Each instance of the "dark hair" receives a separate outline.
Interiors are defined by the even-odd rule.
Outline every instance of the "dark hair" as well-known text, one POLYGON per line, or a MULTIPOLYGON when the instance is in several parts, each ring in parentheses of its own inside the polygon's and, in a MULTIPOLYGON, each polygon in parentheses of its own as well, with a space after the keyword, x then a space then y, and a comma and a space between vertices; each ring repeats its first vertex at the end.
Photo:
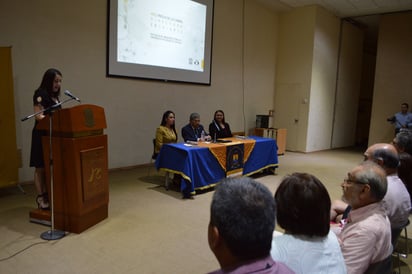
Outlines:
POLYGON ((393 152, 392 150, 386 149, 375 149, 377 150, 373 151, 372 156, 373 159, 381 159, 383 162, 383 166, 387 168, 398 168, 399 164, 399 158, 398 154, 393 152))
POLYGON ((406 108, 410 108, 409 107, 408 103, 402 103, 401 106, 406 106, 406 108))
POLYGON ((400 131, 400 132, 396 134, 395 138, 396 144, 398 147, 402 149, 407 153, 411 155, 412 155, 412 132, 410 131, 400 131))
POLYGON ((62 77, 62 73, 58 70, 54 68, 49 68, 44 74, 39 88, 44 90, 52 97, 58 97, 60 94, 60 88, 58 92, 59 93, 54 93, 53 90, 54 78, 55 80, 56 75, 58 75, 62 77))
POLYGON ((303 173, 295 173, 284 177, 275 194, 275 199, 277 207, 277 219, 280 226, 287 232, 293 234, 303 235, 311 237, 316 236, 324 237, 329 233, 330 223, 330 215, 331 201, 328 193, 321 181, 311 174, 303 173))
MULTIPOLYGON (((168 110, 164 112, 162 118, 160 125, 165 126, 166 124, 166 120, 170 114, 173 114, 175 117, 175 113, 173 111, 169 110, 168 110)), ((173 124, 172 127, 171 127, 174 132, 176 136, 176 140, 177 140, 177 136, 178 136, 175 128, 175 124, 173 124)))
POLYGON ((225 115, 223 111, 224 110, 216 110, 214 114, 213 118, 216 122, 216 115, 219 111, 220 112, 224 115, 223 116, 222 122, 225 123, 225 115))
POLYGON ((242 261, 246 260, 250 260, 267 256, 270 252, 273 232, 275 227, 275 202, 271 193, 267 187, 247 177, 229 178, 223 179, 217 187, 212 199, 210 225, 215 226, 232 254, 242 261))

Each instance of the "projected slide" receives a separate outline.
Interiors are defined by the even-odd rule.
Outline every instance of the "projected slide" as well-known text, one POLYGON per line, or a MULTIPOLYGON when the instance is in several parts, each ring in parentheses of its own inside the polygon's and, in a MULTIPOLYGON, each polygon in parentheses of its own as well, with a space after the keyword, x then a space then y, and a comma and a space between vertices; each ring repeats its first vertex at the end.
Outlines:
POLYGON ((204 68, 204 62, 206 23, 206 16, 207 6, 197 2, 185 0, 118 0, 117 49, 117 61, 125 63, 138 64, 203 72, 204 68))

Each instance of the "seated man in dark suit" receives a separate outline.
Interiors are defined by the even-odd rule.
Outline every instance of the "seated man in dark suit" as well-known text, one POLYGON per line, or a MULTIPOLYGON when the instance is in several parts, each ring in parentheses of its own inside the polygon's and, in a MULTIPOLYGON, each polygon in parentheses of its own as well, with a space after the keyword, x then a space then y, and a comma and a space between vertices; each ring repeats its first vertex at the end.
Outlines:
POLYGON ((189 124, 183 127, 181 133, 182 133, 182 137, 185 142, 190 141, 196 142, 209 140, 211 139, 204 129, 204 128, 200 123, 200 115, 197 113, 192 113, 190 116, 189 124), (204 140, 201 140, 203 136, 204 140))

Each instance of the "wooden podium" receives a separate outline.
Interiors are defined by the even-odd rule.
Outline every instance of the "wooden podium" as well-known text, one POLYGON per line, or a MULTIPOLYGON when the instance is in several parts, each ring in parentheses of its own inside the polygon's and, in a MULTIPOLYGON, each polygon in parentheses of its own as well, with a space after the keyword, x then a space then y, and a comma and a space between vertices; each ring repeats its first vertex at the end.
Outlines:
MULTIPOLYGON (((54 225, 56 229, 70 232, 79 233, 108 217, 109 190, 108 183, 108 160, 107 135, 102 134, 106 124, 104 109, 95 105, 84 104, 73 107, 54 111, 52 119, 52 147, 53 169, 53 197, 54 225)), ((49 137, 43 137, 43 146, 46 176, 50 194, 50 184, 49 137)), ((50 223, 50 211, 40 210, 32 210, 30 214, 30 220, 39 219, 47 223, 47 216, 50 223)), ((38 124, 38 129, 49 130, 49 115, 38 124)))

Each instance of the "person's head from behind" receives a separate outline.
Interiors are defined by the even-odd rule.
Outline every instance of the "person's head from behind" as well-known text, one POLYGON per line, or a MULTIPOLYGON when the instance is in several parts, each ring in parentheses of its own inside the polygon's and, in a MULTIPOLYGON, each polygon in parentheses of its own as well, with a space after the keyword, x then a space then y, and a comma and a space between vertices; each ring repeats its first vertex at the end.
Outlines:
POLYGON ((210 219, 208 230, 208 239, 210 248, 215 255, 222 268, 231 264, 261 258, 269 255, 271 247, 272 236, 275 226, 275 202, 271 193, 267 187, 247 177, 231 178, 223 179, 217 187, 211 202, 210 219))
POLYGON ((189 121, 192 127, 197 128, 200 124, 200 115, 197 113, 192 113, 190 116, 189 121))
POLYGON ((401 111, 404 115, 405 114, 408 112, 409 106, 407 103, 402 103, 401 106, 401 111))
POLYGON ((60 95, 61 84, 62 80, 62 73, 58 70, 53 68, 49 68, 44 74, 39 88, 42 89, 46 90, 50 95, 51 96, 55 97, 59 95, 60 95))
POLYGON ((225 116, 223 111, 221 110, 217 110, 216 112, 215 110, 214 116, 214 120, 217 122, 221 123, 225 123, 225 116))
POLYGON ((397 151, 394 145, 385 143, 377 143, 372 145, 365 151, 364 156, 365 161, 369 160, 374 162, 381 166, 386 171, 387 175, 394 173, 397 169, 399 165, 399 156, 397 151))
POLYGON ((330 214, 331 202, 330 197, 325 187, 319 179, 312 175, 305 173, 294 173, 283 178, 275 194, 275 198, 277 210, 277 223, 289 234, 303 235, 311 237, 315 236, 324 237, 329 233, 330 221, 330 214))
POLYGON ((399 153, 405 152, 411 155, 412 155, 412 132, 410 131, 400 131, 400 132, 396 134, 395 138, 393 139, 392 143, 396 149, 399 153))
POLYGON ((173 111, 169 110, 165 112, 164 111, 162 118, 161 124, 162 126, 166 126, 172 128, 174 128, 175 124, 175 115, 173 111))
POLYGON ((347 175, 341 185, 343 193, 342 199, 354 209, 356 209, 382 200, 387 191, 387 182, 385 170, 373 161, 365 161, 350 171, 347 175))

